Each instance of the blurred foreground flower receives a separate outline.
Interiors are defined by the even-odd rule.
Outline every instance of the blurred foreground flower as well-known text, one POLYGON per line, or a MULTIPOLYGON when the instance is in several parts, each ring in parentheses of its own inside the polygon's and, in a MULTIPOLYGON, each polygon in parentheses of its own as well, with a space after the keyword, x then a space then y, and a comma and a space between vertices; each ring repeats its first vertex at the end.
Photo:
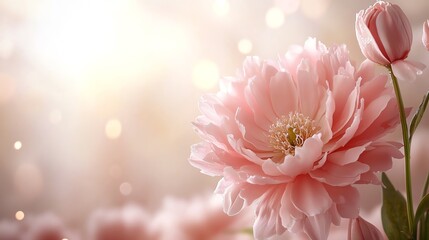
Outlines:
POLYGON ((311 239, 327 239, 332 222, 338 226, 341 218, 356 219, 359 214, 359 194, 352 184, 380 184, 375 172, 388 170, 392 164, 392 157, 401 158, 400 144, 378 140, 398 124, 397 107, 392 87, 386 87, 387 75, 374 75, 374 65, 366 61, 356 70, 349 59, 346 46, 327 47, 313 39, 308 39, 303 47, 296 46, 290 49, 285 56, 276 61, 262 61, 255 57, 246 59, 242 70, 236 78, 225 78, 221 83, 221 88, 217 95, 205 95, 200 102, 200 109, 203 114, 196 119, 195 125, 197 132, 204 141, 193 146, 190 159, 191 164, 210 176, 223 176, 215 191, 224 196, 224 209, 228 214, 233 215, 255 202, 257 219, 254 224, 254 238, 263 239, 282 234, 286 231, 305 234, 311 239))
POLYGON ((416 74, 420 74, 425 67, 423 64, 406 60, 410 51, 413 37, 410 23, 407 17, 398 5, 382 1, 377 1, 374 5, 365 10, 360 11, 356 17, 356 33, 358 42, 362 52, 367 59, 384 66, 391 65, 394 73, 400 80, 415 80, 416 74))
POLYGON ((150 218, 144 210, 134 205, 128 205, 118 209, 100 209, 94 212, 90 217, 88 225, 89 230, 89 240, 118 240, 122 239, 133 240, 150 240, 154 239, 150 228, 150 218))
POLYGON ((222 207, 222 200, 218 197, 211 197, 207 195, 193 198, 189 200, 183 200, 175 198, 169 198, 165 199, 163 205, 155 217, 154 224, 157 234, 156 239, 163 240, 177 239, 186 240, 249 240, 254 239, 245 230, 251 228, 253 218, 251 214, 244 212, 235 216, 229 216, 224 213, 222 207))
POLYGON ((69 239, 73 239, 71 240, 80 239, 76 235, 70 232, 66 227, 60 218, 53 214, 49 213, 45 213, 45 214, 34 216, 25 220, 25 232, 22 239, 25 240, 48 240, 69 239))
POLYGON ((78 235, 70 230, 66 227, 61 219, 55 215, 51 213, 45 213, 40 215, 34 216, 30 216, 22 221, 13 221, 13 222, 4 220, 0 222, 0 239, 3 240, 59 240, 63 239, 78 240, 80 239, 78 235))

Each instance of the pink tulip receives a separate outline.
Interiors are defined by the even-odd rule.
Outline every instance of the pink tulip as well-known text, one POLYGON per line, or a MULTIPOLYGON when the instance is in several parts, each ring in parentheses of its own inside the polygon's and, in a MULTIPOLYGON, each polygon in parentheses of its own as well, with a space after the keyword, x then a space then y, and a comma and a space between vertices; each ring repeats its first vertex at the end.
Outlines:
POLYGON ((422 40, 425 47, 429 52, 429 20, 426 20, 423 24, 423 33, 422 40))
POLYGON ((405 79, 412 80, 416 79, 416 74, 420 74, 425 67, 423 64, 406 60, 410 51, 412 42, 412 31, 410 23, 407 17, 398 5, 382 1, 377 1, 374 5, 365 10, 362 10, 357 14, 355 23, 357 39, 362 52, 367 59, 384 66, 391 66, 394 74, 400 79, 405 80, 405 79))
POLYGON ((350 220, 348 232, 348 240, 383 240, 384 238, 381 232, 373 225, 362 218, 358 216, 358 218, 350 220))

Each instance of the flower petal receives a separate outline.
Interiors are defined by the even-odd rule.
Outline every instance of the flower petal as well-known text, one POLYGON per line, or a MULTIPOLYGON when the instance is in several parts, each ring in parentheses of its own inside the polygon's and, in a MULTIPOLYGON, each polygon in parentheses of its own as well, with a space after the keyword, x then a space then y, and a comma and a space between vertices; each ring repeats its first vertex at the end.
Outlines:
POLYGON ((417 75, 421 75, 426 66, 424 64, 407 60, 400 60, 396 61, 391 64, 392 70, 394 74, 399 80, 406 81, 413 81, 416 79, 417 75))
POLYGON ((362 146, 358 146, 353 148, 348 148, 344 150, 340 151, 336 151, 330 154, 329 153, 328 161, 332 163, 334 163, 340 166, 342 166, 350 163, 355 162, 359 159, 361 154, 366 150, 367 145, 369 145, 369 143, 367 144, 362 146))
POLYGON ((270 92, 271 102, 274 110, 277 116, 279 117, 287 115, 291 112, 295 112, 297 110, 298 102, 298 93, 294 82, 291 77, 289 73, 285 72, 279 72, 271 78, 270 83, 270 92))
POLYGON ((333 186, 346 186, 354 183, 360 179, 360 174, 367 172, 371 168, 367 165, 359 162, 355 162, 342 166, 341 166, 328 162, 327 161, 323 167, 313 171, 309 173, 311 177, 318 180, 318 181, 326 183, 333 186))
POLYGON ((328 238, 330 228, 332 223, 331 216, 328 212, 324 214, 320 214, 313 216, 309 217, 305 220, 304 227, 304 231, 308 236, 310 239, 325 240, 328 238))
POLYGON ((295 148, 295 156, 290 155, 286 156, 283 163, 277 165, 281 173, 287 176, 294 177, 299 175, 304 174, 312 170, 315 163, 322 159, 323 155, 322 154, 322 150, 323 144, 320 138, 320 134, 311 137, 305 141, 303 146, 295 148))
POLYGON ((346 218, 354 218, 358 217, 360 208, 360 202, 359 193, 357 189, 351 186, 339 187, 335 187, 326 185, 325 188, 337 206, 337 210, 341 217, 346 218))
POLYGON ((281 219, 279 214, 281 205, 280 202, 281 197, 284 191, 283 187, 274 188, 269 189, 261 200, 261 204, 259 204, 256 210, 256 219, 254 223, 254 235, 255 239, 266 239, 274 235, 280 235, 284 233, 286 229, 282 224, 281 219))
POLYGON ((318 80, 317 77, 309 65, 308 61, 302 60, 298 67, 297 72, 297 84, 299 95, 301 97, 299 102, 302 114, 308 117, 313 118, 320 103, 318 99, 319 99, 318 85, 316 84, 318 80))
POLYGON ((291 199, 294 206, 308 216, 315 216, 319 214, 324 213, 329 210, 332 205, 332 200, 327 191, 325 190, 324 185, 317 181, 305 176, 295 178, 295 182, 291 183, 291 199))
POLYGON ((242 136, 246 142, 251 144, 251 146, 247 146, 258 150, 254 152, 265 151, 272 151, 272 147, 270 147, 267 140, 266 131, 262 129, 256 124, 255 125, 254 119, 252 115, 246 112, 242 108, 238 108, 236 114, 235 118, 238 128, 241 132, 242 136))

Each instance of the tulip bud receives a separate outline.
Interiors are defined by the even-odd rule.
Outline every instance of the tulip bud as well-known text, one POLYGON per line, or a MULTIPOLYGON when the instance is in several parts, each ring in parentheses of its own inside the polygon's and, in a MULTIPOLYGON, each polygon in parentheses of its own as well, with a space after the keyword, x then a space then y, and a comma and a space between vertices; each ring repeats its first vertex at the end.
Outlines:
POLYGON ((360 217, 359 217, 355 219, 350 219, 348 231, 348 240, 383 240, 384 238, 381 232, 373 225, 362 218, 360 217))
POLYGON ((410 51, 412 42, 412 31, 410 23, 406 15, 398 5, 382 1, 378 1, 366 10, 361 11, 357 14, 355 26, 357 39, 362 52, 365 57, 374 62, 384 66, 391 66, 394 73, 399 79, 407 79, 411 80, 415 79, 416 75, 421 73, 425 66, 420 63, 413 62, 406 60, 410 51))
POLYGON ((426 49, 429 51, 429 20, 426 20, 423 24, 423 32, 422 41, 426 49))

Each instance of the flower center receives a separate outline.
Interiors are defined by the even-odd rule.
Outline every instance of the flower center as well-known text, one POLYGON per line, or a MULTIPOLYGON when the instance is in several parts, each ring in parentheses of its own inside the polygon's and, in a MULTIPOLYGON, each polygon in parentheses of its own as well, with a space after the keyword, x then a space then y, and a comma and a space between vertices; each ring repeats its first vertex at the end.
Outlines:
POLYGON ((308 138, 312 136, 320 130, 316 125, 314 121, 300 113, 295 112, 291 113, 287 116, 283 116, 277 119, 275 123, 270 126, 269 133, 269 141, 272 147, 278 152, 284 154, 284 156, 289 155, 295 155, 295 148, 303 145, 304 141, 308 138))

